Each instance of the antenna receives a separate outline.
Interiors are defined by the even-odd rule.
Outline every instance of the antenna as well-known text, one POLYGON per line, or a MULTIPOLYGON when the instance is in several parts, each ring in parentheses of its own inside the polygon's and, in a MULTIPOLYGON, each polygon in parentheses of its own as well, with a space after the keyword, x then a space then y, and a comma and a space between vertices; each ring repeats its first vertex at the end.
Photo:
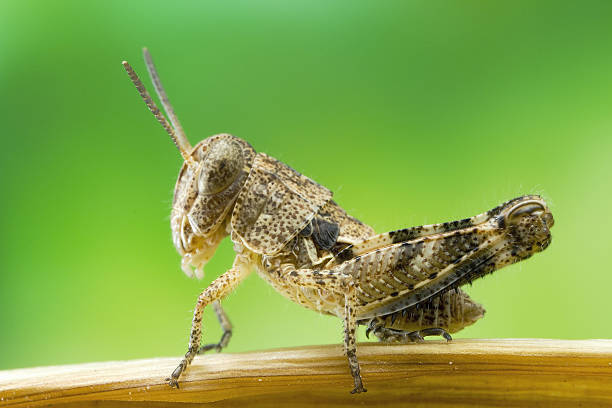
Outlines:
MULTIPOLYGON (((123 61, 122 64, 127 72, 131 80, 137 89, 141 97, 145 102, 147 106, 172 139, 185 161, 191 161, 193 160, 190 154, 192 148, 189 142, 182 133, 182 128, 181 130, 182 138, 178 135, 153 101, 136 73, 127 61, 123 61)), ((171 106, 170 111, 174 116, 171 106)), ((165 95, 162 87, 161 92, 165 95)))
POLYGON ((143 50, 143 56, 151 79, 154 85, 154 87, 166 114, 175 130, 177 137, 181 140, 181 144, 188 146, 190 145, 188 140, 176 115, 171 105, 160 79, 152 59, 151 55, 146 47, 143 50))

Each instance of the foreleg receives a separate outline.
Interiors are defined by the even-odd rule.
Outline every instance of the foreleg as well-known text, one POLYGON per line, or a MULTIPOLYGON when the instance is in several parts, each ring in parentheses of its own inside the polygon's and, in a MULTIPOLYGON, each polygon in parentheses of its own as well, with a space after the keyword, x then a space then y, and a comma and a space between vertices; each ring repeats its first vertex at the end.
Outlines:
POLYGON ((237 257, 232 268, 228 271, 213 281, 198 297, 194 312, 188 350, 184 357, 168 379, 166 379, 170 386, 178 388, 178 379, 199 351, 202 334, 201 328, 202 316, 205 306, 219 300, 234 290, 238 285, 249 273, 249 267, 237 257))

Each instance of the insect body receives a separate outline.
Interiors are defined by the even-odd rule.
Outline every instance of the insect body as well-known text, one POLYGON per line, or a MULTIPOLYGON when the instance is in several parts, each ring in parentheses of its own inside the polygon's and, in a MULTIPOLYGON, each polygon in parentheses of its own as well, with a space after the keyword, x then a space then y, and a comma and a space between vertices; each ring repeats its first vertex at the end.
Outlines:
POLYGON ((527 258, 549 246, 553 216, 540 196, 524 196, 513 199, 485 213, 463 220, 417 227, 376 235, 373 229, 348 214, 333 200, 331 191, 279 161, 263 153, 258 153, 245 141, 228 134, 211 136, 192 147, 185 136, 164 91, 150 56, 145 48, 145 60, 154 85, 172 125, 163 116, 128 63, 123 64, 147 105, 173 139, 185 161, 178 176, 171 215, 171 226, 174 245, 182 257, 182 269, 187 275, 202 278, 204 266, 224 238, 230 236, 236 255, 232 267, 212 282, 198 297, 194 313, 188 351, 168 379, 169 385, 179 388, 179 377, 198 353, 212 349, 221 350, 230 339, 232 327, 219 301, 237 287, 253 269, 284 296, 310 309, 342 318, 344 325, 344 348, 355 385, 352 393, 364 392, 356 351, 355 331, 358 324, 367 326, 367 334, 373 333, 382 341, 397 342, 420 341, 425 336, 440 335, 450 341, 449 332, 455 332, 471 324, 484 315, 484 309, 459 289, 463 285, 505 266, 527 258), (213 307, 225 333, 219 342, 201 346, 203 309, 210 303, 213 307))

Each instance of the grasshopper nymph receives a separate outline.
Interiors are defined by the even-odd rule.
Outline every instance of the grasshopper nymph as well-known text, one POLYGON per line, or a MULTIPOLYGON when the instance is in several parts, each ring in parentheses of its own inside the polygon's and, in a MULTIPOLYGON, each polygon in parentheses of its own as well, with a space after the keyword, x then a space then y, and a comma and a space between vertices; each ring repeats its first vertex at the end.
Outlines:
POLYGON ((170 386, 179 387, 179 378, 198 353, 213 349, 219 351, 226 346, 231 336, 232 327, 219 302, 239 285, 253 269, 284 296, 312 310, 339 317, 344 322, 344 348, 354 382, 352 393, 365 392, 356 355, 355 333, 357 325, 367 325, 367 334, 374 333, 381 341, 394 342, 422 341, 424 336, 439 335, 450 341, 450 334, 470 325, 484 315, 484 309, 461 290, 461 286, 507 265, 526 259, 547 247, 551 240, 550 229, 554 223, 552 214, 542 197, 531 195, 514 198, 487 212, 463 220, 403 229, 376 235, 373 229, 348 214, 333 200, 331 191, 279 161, 263 153, 257 153, 246 141, 228 134, 219 134, 207 138, 191 147, 165 93, 149 53, 145 48, 144 57, 155 88, 170 122, 162 114, 129 64, 124 61, 123 65, 149 108, 175 143, 184 160, 176 184, 171 214, 171 227, 174 246, 182 257, 182 269, 189 276, 203 277, 203 268, 223 239, 230 235, 236 255, 231 268, 216 279, 199 295, 195 308, 187 353, 167 380, 170 386), (213 306, 224 332, 218 343, 202 345, 202 312, 209 303, 213 306))

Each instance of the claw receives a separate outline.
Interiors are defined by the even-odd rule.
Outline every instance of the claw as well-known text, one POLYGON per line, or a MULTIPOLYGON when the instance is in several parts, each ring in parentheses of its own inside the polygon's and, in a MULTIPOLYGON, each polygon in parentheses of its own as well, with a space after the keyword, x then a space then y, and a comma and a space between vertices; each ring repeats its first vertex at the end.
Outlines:
POLYGON ((165 381, 167 381, 169 386, 173 388, 179 389, 180 388, 177 380, 173 378, 170 377, 165 379, 165 381))
POLYGON ((185 360, 183 360, 174 370, 171 374, 171 376, 165 379, 167 380, 164 381, 167 381, 169 386, 174 388, 179 389, 179 386, 178 379, 185 368, 187 364, 185 360))
POLYGON ((446 338, 447 342, 452 340, 452 338, 449 333, 445 330, 441 328, 430 328, 428 329, 422 330, 420 333, 424 336, 442 336, 445 340, 446 338))
POLYGON ((424 337, 422 336, 420 331, 412 331, 414 332, 406 333, 406 335, 410 340, 410 341, 418 343, 424 342, 424 337))
POLYGON ((367 392, 367 389, 364 388, 363 385, 358 385, 360 386, 356 386, 351 392, 351 394, 355 394, 363 392, 367 392))

